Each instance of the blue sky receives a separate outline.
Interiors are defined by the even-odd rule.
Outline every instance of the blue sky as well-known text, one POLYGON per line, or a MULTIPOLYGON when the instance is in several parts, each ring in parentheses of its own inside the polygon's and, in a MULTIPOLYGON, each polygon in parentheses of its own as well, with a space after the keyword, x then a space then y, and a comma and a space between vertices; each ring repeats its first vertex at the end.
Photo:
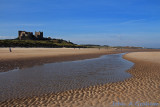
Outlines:
POLYGON ((31 32, 38 31, 44 31, 44 36, 48 37, 49 36, 55 38, 60 38, 70 40, 75 43, 80 44, 95 44, 117 46, 117 45, 126 46, 136 46, 151 47, 160 48, 160 0, 0 0, 0 39, 11 38, 15 38, 18 34, 18 30, 33 31, 31 32))

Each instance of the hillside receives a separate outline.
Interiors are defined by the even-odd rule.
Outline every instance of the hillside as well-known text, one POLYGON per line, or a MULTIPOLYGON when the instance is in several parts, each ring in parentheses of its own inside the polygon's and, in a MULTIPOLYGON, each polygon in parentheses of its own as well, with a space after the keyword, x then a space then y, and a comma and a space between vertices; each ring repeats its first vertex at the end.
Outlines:
POLYGON ((78 48, 83 47, 85 46, 75 44, 69 41, 63 40, 64 39, 59 39, 43 40, 21 40, 13 39, 11 40, 0 40, 0 47, 52 47, 56 48, 60 47, 58 48, 63 47, 67 47, 67 48, 71 47, 78 48))

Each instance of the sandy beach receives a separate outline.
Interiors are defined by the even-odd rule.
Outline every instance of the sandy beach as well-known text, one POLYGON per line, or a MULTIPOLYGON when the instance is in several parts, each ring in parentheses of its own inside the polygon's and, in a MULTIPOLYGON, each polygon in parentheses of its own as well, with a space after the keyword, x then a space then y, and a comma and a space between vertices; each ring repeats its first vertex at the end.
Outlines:
POLYGON ((100 49, 90 48, 79 48, 81 49, 77 48, 73 49, 75 48, 12 48, 12 52, 10 54, 9 49, 10 48, 0 48, 0 60, 5 60, 22 59, 33 58, 38 57, 36 58, 45 57, 51 57, 55 56, 53 57, 61 56, 74 55, 81 54, 79 55, 83 54, 81 55, 88 54, 96 54, 105 53, 109 51, 109 52, 111 51, 115 51, 115 49, 102 49, 98 50, 100 49))
POLYGON ((160 24, 160 0, 0 0, 0 83, 0 107, 160 107, 160 24))
POLYGON ((42 64, 47 63, 60 62, 65 61, 69 61, 87 59, 94 58, 98 57, 102 55, 118 53, 126 52, 131 51, 146 51, 148 50, 142 49, 123 49, 122 51, 119 49, 104 49, 104 48, 99 50, 98 48, 75 48, 77 49, 71 48, 12 48, 12 52, 10 54, 9 49, 10 48, 0 48, 0 72, 2 72, 10 70, 17 68, 24 68, 42 64))
POLYGON ((19 68, 32 67, 30 66, 45 64, 43 63, 58 62, 64 61, 79 60, 83 59, 94 58, 102 55, 109 54, 118 53, 122 52, 120 50, 110 49, 90 49, 80 48, 82 49, 76 48, 77 49, 71 48, 12 48, 12 52, 10 54, 9 49, 10 48, 0 48, 0 72, 2 72, 14 69, 18 67, 19 68))
POLYGON ((60 62, 65 61, 69 61, 87 59, 94 58, 98 57, 102 55, 118 53, 126 52, 145 51, 160 51, 156 49, 122 49, 124 50, 118 49, 113 49, 115 48, 108 49, 104 49, 104 48, 99 50, 98 48, 75 48, 77 49, 71 48, 12 48, 12 52, 10 54, 9 49, 10 48, 0 48, 0 72, 2 72, 10 70, 17 68, 24 68, 42 64, 47 63, 60 62))
MULTIPOLYGON (((160 107, 160 60, 158 60, 160 57, 160 52, 136 52, 132 53, 129 53, 123 56, 126 59, 135 63, 135 64, 131 69, 126 72, 132 73, 132 77, 122 82, 110 83, 103 85, 94 86, 83 89, 72 90, 54 94, 48 94, 40 96, 34 96, 29 98, 15 99, 10 100, 2 102, 0 102, 1 107, 2 106, 40 106, 67 107, 113 107, 111 106, 136 107, 138 106, 143 107, 148 107, 154 105, 156 106, 154 107, 160 107)), ((95 55, 102 55, 102 53, 98 54, 95 55)), ((105 50, 103 54, 107 54, 106 53, 105 50)), ((1 58, 2 59, 5 55, 1 58)), ((91 53, 93 52, 92 50, 91 53)))

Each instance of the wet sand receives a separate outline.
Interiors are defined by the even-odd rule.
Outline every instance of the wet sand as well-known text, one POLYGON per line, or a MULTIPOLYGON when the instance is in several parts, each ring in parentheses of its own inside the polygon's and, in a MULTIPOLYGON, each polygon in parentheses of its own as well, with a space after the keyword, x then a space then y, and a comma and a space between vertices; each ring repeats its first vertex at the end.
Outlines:
POLYGON ((110 83, 103 85, 94 86, 83 89, 66 91, 67 92, 62 92, 54 94, 48 94, 40 96, 36 96, 28 98, 17 99, 7 100, 9 101, 0 102, 1 107, 2 106, 13 106, 17 105, 22 106, 50 106, 57 107, 61 106, 70 107, 107 107, 116 106, 115 102, 123 103, 123 107, 125 106, 128 107, 130 102, 131 107, 135 107, 139 106, 142 107, 146 107, 148 106, 143 103, 147 103, 153 105, 158 105, 154 107, 160 107, 160 63, 159 65, 160 60, 155 61, 152 59, 153 55, 156 59, 160 58, 160 55, 154 55, 159 53, 155 52, 157 53, 150 52, 150 53, 130 53, 126 55, 124 55, 124 58, 131 61, 135 63, 134 67, 131 69, 127 71, 127 72, 131 73, 133 77, 126 80, 122 82, 112 83, 110 83), (145 54, 145 58, 142 58, 141 54, 142 55, 143 55, 145 54), (138 57, 134 57, 135 55, 140 56, 138 57))
POLYGON ((36 65, 40 65, 45 63, 49 63, 66 61, 70 61, 77 60, 94 58, 98 57, 102 55, 110 54, 127 52, 146 51, 160 51, 160 50, 156 49, 121 49, 123 50, 110 48, 108 49, 99 49, 101 50, 94 48, 75 48, 77 49, 71 48, 12 48, 12 52, 10 54, 9 49, 10 48, 0 48, 0 72, 3 72, 17 68, 24 68, 31 67, 36 65))
POLYGON ((53 93, 62 92, 75 89, 84 88, 101 84, 104 84, 114 82, 123 81, 126 79, 131 77, 131 75, 125 71, 129 69, 133 66, 133 63, 129 61, 123 59, 122 56, 124 54, 113 54, 111 55, 104 55, 100 57, 96 58, 82 60, 74 61, 70 61, 55 63, 51 63, 33 67, 20 69, 16 69, 6 72, 1 72, 0 75, 0 90, 1 94, 0 98, 0 102, 10 99, 20 98, 27 97, 31 97, 36 95, 38 96, 40 95, 53 93))
POLYGON ((120 50, 110 49, 95 49, 89 48, 85 49, 83 48, 79 49, 69 48, 12 48, 12 52, 10 54, 9 49, 10 48, 0 48, 0 72, 2 72, 10 70, 17 68, 24 68, 33 66, 38 65, 40 65, 46 63, 51 63, 56 62, 69 61, 76 60, 93 58, 98 57, 102 55, 117 53, 118 53, 122 52, 120 50))

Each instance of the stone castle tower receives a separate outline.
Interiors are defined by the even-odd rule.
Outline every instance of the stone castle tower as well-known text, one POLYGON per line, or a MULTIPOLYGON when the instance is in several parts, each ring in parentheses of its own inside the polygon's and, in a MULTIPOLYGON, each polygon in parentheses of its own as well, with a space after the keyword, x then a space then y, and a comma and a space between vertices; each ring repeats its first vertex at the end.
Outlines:
POLYGON ((43 32, 35 32, 35 35, 33 35, 33 32, 19 31, 18 32, 18 36, 19 40, 42 40, 43 38, 43 32))
POLYGON ((18 38, 21 40, 28 39, 32 39, 34 37, 33 32, 20 31, 18 31, 18 38))
POLYGON ((43 39, 43 32, 38 31, 40 32, 35 32, 35 37, 38 39, 43 39))

